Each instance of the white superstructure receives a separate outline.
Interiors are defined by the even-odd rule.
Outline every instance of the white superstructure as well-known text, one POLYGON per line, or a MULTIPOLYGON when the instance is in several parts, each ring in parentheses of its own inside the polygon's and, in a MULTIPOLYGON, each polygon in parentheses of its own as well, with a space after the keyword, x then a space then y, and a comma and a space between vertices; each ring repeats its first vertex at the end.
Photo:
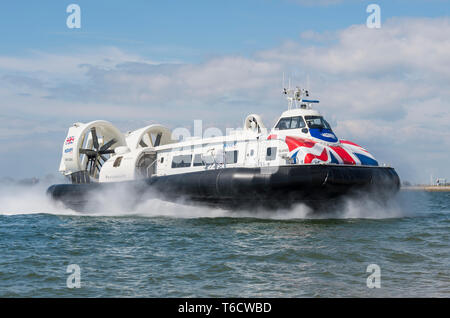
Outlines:
POLYGON ((242 129, 236 130, 226 136, 207 138, 193 138, 180 142, 172 139, 172 131, 161 125, 151 125, 126 134, 122 133, 107 121, 94 121, 86 124, 77 123, 69 129, 63 148, 61 162, 59 171, 72 179, 72 183, 103 182, 115 182, 162 176, 195 172, 213 169, 269 167, 276 167, 286 165, 325 164, 377 165, 376 160, 364 149, 356 144, 337 139, 330 126, 318 111, 311 106, 319 101, 304 99, 310 94, 305 90, 297 89, 285 89, 283 93, 287 96, 289 106, 287 111, 283 112, 273 128, 267 129, 264 125, 260 116, 255 114, 247 116, 242 129))

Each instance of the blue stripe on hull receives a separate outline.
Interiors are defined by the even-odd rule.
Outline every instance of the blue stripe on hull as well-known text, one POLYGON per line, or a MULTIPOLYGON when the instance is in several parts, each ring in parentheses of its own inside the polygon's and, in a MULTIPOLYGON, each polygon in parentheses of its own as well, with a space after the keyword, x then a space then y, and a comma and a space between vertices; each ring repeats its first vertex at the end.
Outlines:
POLYGON ((354 153, 354 155, 362 162, 360 163, 364 165, 375 166, 379 166, 378 162, 375 160, 369 157, 358 153, 354 153))

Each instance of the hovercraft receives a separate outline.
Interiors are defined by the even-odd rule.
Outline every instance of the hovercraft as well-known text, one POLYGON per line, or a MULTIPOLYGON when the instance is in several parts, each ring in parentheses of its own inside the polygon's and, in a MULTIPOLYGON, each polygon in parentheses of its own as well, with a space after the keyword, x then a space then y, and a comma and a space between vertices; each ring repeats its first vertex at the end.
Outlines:
POLYGON ((283 90, 288 100, 288 110, 282 114, 272 129, 266 129, 259 115, 253 114, 246 117, 243 129, 235 130, 225 136, 177 140, 169 129, 161 125, 152 125, 124 134, 109 122, 100 120, 87 123, 75 123, 69 130, 64 142, 59 170, 72 183, 52 185, 46 192, 53 198, 72 208, 82 209, 92 195, 117 186, 132 190, 141 201, 151 195, 167 200, 176 200, 182 197, 191 201, 230 207, 269 208, 288 207, 295 203, 306 203, 312 207, 357 193, 365 193, 387 197, 394 195, 399 190, 400 180, 394 168, 379 164, 372 154, 356 143, 338 138, 320 112, 312 107, 320 101, 309 99, 309 91, 299 88, 283 90))

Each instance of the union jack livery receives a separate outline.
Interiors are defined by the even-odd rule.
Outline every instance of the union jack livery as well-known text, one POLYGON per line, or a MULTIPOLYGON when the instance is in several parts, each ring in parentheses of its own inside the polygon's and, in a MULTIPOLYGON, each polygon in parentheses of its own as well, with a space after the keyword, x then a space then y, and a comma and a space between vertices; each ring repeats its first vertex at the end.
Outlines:
POLYGON ((65 145, 68 145, 73 144, 74 140, 75 140, 74 136, 70 136, 66 138, 65 145))
POLYGON ((367 150, 356 144, 345 140, 341 140, 333 145, 327 145, 310 139, 292 136, 286 136, 284 139, 288 147, 291 154, 290 158, 292 159, 294 163, 308 164, 325 163, 337 164, 360 165, 378 166, 378 163, 372 155, 367 150))
POLYGON ((180 141, 174 139, 170 130, 161 125, 152 125, 124 134, 108 122, 99 120, 84 124, 78 122, 71 127, 65 140, 59 169, 73 184, 55 185, 47 190, 53 198, 78 208, 91 192, 120 183, 132 188, 145 197, 147 188, 164 198, 178 200, 181 196, 194 201, 224 205, 228 207, 244 206, 248 208, 277 208, 301 202, 314 206, 358 192, 394 195, 398 191, 400 180, 394 169, 385 165, 380 165, 373 155, 356 143, 338 138, 327 121, 313 106, 320 101, 307 99, 309 92, 301 88, 283 90, 290 104, 270 130, 265 127, 259 115, 251 114, 245 118, 243 129, 234 131, 226 136, 206 138, 190 138, 180 141))

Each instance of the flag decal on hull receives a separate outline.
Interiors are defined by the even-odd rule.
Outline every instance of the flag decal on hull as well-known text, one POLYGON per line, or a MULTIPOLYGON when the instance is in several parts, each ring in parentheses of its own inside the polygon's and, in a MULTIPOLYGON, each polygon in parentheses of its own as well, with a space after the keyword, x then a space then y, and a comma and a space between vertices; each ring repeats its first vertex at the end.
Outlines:
MULTIPOLYGON (((286 136, 284 140, 286 143, 294 163, 303 163, 307 164, 314 163, 328 163, 350 165, 357 165, 378 166, 378 162, 374 158, 368 151, 355 143, 343 140, 333 145, 326 145, 310 139, 291 136, 286 136)), ((270 139, 275 139, 276 135, 272 135, 270 139)))

